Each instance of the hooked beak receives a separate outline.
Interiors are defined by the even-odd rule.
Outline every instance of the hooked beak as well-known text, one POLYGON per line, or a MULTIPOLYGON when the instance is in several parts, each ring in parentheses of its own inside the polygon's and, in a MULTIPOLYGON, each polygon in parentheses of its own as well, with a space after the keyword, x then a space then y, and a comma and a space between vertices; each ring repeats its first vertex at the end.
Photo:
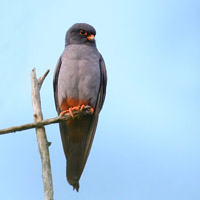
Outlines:
POLYGON ((92 34, 87 37, 87 38, 89 41, 93 41, 95 36, 92 34))

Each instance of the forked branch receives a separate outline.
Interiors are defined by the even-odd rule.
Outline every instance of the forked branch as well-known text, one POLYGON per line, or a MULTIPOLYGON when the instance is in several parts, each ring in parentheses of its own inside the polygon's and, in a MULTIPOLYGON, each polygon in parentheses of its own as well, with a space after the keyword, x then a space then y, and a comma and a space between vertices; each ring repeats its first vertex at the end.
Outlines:
MULTIPOLYGON (((42 172, 43 182, 44 188, 45 200, 53 200, 53 185, 51 171, 50 159, 49 154, 49 150, 48 148, 50 143, 47 140, 47 139, 44 126, 54 123, 58 123, 62 121, 72 120, 72 116, 68 113, 63 116, 59 116, 54 118, 43 120, 43 116, 41 107, 40 92, 41 87, 44 80, 48 74, 49 70, 46 71, 43 76, 38 79, 37 79, 36 75, 36 71, 34 68, 31 73, 32 91, 32 98, 33 112, 34 122, 18 126, 16 126, 0 130, 0 135, 9 133, 13 133, 17 131, 21 131, 34 128, 36 129, 36 133, 39 150, 41 156, 42 168, 42 172)), ((86 106, 82 111, 73 111, 74 118, 77 118, 84 115, 92 115, 91 111, 90 106, 86 106)))

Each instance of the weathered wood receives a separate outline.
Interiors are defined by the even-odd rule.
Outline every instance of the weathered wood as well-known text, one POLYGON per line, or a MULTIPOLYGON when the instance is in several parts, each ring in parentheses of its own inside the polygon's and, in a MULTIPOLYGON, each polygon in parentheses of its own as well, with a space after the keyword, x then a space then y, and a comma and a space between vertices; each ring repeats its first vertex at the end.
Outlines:
MULTIPOLYGON (((49 143, 48 143, 44 127, 37 127, 36 129, 36 133, 39 150, 41 156, 42 168, 43 185, 44 187, 45 200, 53 200, 53 187, 51 171, 50 159, 49 155, 49 151, 48 146, 49 148, 49 143)), ((48 73, 46 73, 42 76, 45 77, 38 80, 40 80, 40 84, 38 81, 36 75, 36 71, 34 68, 31 73, 32 89, 32 98, 33 112, 34 122, 38 122, 42 120, 43 120, 43 116, 41 107, 40 94, 40 89, 42 85, 43 81, 48 73)))

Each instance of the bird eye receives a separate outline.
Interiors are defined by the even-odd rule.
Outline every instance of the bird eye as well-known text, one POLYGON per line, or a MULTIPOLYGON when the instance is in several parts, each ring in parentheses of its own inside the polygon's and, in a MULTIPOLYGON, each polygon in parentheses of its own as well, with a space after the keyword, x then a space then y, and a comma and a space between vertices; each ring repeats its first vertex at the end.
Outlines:
POLYGON ((87 35, 87 32, 83 30, 80 30, 80 34, 83 35, 87 35))

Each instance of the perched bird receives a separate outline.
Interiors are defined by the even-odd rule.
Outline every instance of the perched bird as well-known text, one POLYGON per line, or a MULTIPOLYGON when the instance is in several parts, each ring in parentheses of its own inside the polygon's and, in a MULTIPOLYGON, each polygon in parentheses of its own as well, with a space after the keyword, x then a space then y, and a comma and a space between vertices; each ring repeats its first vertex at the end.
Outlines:
POLYGON ((80 118, 75 118, 66 122, 60 122, 60 130, 64 152, 67 160, 67 171, 66 169, 68 183, 73 186, 73 189, 79 190, 79 180, 84 168, 91 148, 97 125, 98 117, 104 102, 106 91, 107 78, 105 64, 102 56, 98 51, 96 47, 95 37, 96 33, 95 29, 91 25, 84 23, 76 23, 66 32, 65 47, 64 51, 59 59, 55 70, 53 83, 54 89, 54 95, 56 108, 59 115, 69 112, 73 117, 73 110, 78 110, 83 108, 87 105, 91 106, 92 115, 84 116, 80 118))

